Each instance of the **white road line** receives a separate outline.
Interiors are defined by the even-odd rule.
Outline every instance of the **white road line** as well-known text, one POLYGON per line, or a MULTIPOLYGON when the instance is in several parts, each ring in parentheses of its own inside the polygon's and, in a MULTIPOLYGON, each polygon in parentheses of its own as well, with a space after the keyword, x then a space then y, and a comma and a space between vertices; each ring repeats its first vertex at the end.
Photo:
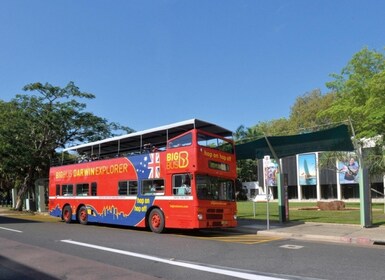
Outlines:
POLYGON ((288 244, 286 245, 279 246, 282 248, 289 249, 295 249, 293 250, 297 249, 301 249, 305 246, 293 245, 288 244))
POLYGON ((22 233, 22 231, 17 230, 9 228, 1 227, 0 228, 1 229, 6 230, 19 233, 22 233))
POLYGON ((61 242, 67 243, 71 244, 105 251, 125 255, 145 259, 176 266, 178 266, 198 270, 224 275, 230 276, 243 279, 258 280, 272 280, 283 279, 279 278, 266 276, 249 273, 234 271, 227 269, 215 268, 197 264, 181 262, 182 261, 176 261, 172 259, 166 259, 152 256, 138 253, 105 247, 103 246, 96 245, 80 242, 69 240, 61 240, 61 242))

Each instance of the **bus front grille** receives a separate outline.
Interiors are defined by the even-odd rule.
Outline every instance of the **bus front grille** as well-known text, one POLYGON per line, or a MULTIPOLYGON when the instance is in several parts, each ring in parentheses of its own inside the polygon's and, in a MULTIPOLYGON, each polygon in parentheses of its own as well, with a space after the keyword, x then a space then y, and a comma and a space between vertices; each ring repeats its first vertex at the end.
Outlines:
POLYGON ((223 215, 221 214, 210 214, 208 213, 206 217, 207 217, 208 220, 219 220, 223 218, 223 215))
POLYGON ((210 208, 206 210, 208 211, 207 212, 206 217, 208 220, 222 220, 223 218, 223 209, 210 208))

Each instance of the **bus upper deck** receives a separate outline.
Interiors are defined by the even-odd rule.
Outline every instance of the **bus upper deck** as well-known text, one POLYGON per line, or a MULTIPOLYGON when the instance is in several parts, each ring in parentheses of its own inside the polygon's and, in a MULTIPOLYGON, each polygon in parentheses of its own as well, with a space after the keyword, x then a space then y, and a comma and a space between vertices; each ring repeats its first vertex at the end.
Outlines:
MULTIPOLYGON (((201 145, 213 147, 221 147, 227 143, 216 136, 219 136, 231 140, 232 136, 232 131, 211 123, 197 119, 191 119, 150 129, 114 137, 66 148, 61 152, 66 153, 76 152, 79 157, 77 162, 86 161, 124 156, 157 151, 163 151, 169 148, 177 147, 178 143, 175 141, 167 145, 168 141, 193 129, 197 129, 208 134, 198 140, 201 145)), ((234 153, 232 145, 228 144, 225 149, 230 153, 234 153)), ((62 165, 74 162, 66 162, 63 157, 61 162, 53 165, 62 165)), ((183 138, 178 140, 181 146, 183 138)))

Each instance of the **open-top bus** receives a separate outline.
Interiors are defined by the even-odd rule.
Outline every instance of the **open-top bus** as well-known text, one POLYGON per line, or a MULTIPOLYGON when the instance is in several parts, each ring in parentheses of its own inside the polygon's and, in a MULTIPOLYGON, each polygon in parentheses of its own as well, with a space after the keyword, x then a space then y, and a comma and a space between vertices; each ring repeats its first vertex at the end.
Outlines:
POLYGON ((66 164, 62 161, 60 165, 50 167, 49 206, 50 215, 61 218, 68 223, 76 221, 82 224, 94 222, 150 228, 153 232, 160 233, 166 228, 193 229, 235 227, 237 224, 235 194, 236 162, 232 132, 214 124, 196 119, 181 122, 64 149, 66 153, 79 155, 76 163, 66 164))

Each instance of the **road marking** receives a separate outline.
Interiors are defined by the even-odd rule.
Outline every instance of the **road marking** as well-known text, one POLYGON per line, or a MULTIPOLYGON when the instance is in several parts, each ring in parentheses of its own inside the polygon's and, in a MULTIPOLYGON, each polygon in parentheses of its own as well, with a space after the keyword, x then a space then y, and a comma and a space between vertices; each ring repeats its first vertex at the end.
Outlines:
POLYGON ((201 236, 195 237, 199 239, 210 240, 225 242, 234 243, 246 244, 249 245, 262 243, 269 242, 282 239, 275 237, 259 236, 255 234, 240 234, 242 235, 236 234, 238 235, 215 236, 206 236, 208 237, 201 236))
POLYGON ((214 267, 210 267, 206 265, 197 264, 184 262, 173 259, 166 259, 139 253, 110 248, 102 246, 69 240, 61 240, 61 242, 95 249, 110 252, 128 256, 144 259, 176 266, 188 268, 203 271, 224 275, 230 276, 243 279, 258 280, 271 280, 284 279, 282 278, 273 277, 267 276, 254 274, 245 272, 235 271, 229 269, 214 267))
POLYGON ((0 228, 1 229, 6 230, 19 233, 22 233, 22 231, 17 230, 9 228, 1 227, 0 228))
POLYGON ((305 246, 293 245, 288 244, 286 245, 279 246, 282 248, 289 249, 295 249, 293 250, 300 249, 301 249, 305 246))

